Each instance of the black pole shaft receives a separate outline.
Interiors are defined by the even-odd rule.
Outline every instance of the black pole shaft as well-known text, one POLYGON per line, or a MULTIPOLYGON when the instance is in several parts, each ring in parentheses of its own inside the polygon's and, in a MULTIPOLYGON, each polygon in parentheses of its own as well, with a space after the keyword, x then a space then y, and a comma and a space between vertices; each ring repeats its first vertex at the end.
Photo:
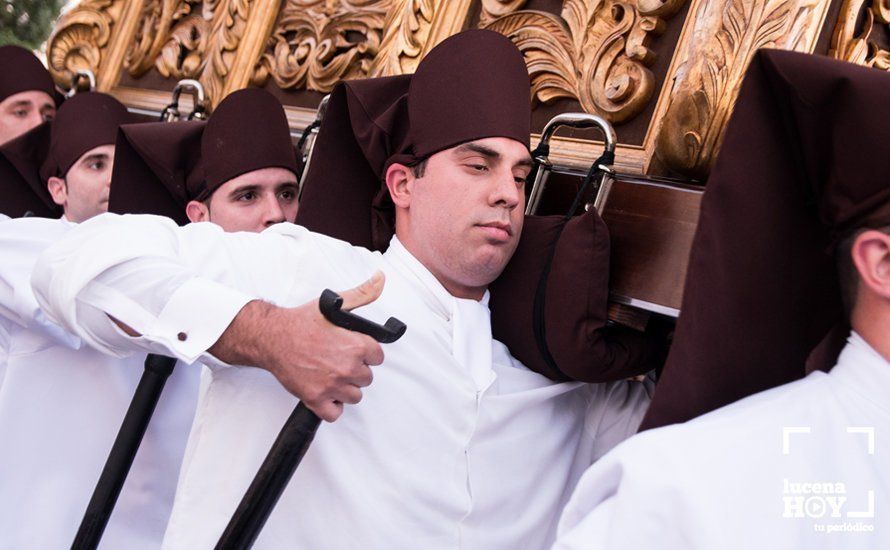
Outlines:
MULTIPOLYGON (((296 407, 284 425, 217 544, 215 550, 246 550, 252 546, 308 449, 321 422, 320 418, 301 402, 296 407)), ((405 324, 392 317, 381 325, 342 309, 343 298, 331 290, 324 290, 319 299, 319 308, 323 316, 334 325, 370 336, 382 343, 391 343, 401 338, 407 328, 405 324)))
POLYGON ((150 354, 146 357, 144 371, 115 440, 72 545, 72 550, 92 550, 97 548, 133 462, 145 432, 161 395, 166 382, 174 368, 176 360, 165 356, 150 354))
POLYGON ((216 550, 244 550, 252 546, 308 449, 321 422, 320 418, 300 402, 289 417, 223 533, 216 546, 216 550))

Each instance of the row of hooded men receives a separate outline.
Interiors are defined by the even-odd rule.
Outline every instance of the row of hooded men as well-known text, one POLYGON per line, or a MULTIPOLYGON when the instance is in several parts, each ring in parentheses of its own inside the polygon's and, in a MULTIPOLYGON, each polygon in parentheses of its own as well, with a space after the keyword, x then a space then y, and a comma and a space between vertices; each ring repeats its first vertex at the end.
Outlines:
MULTIPOLYGON (((31 217, 0 222, 0 292, 5 361, 0 403, 0 548, 57 548, 70 544, 139 377, 144 352, 164 353, 180 360, 143 441, 102 543, 113 548, 210 548, 216 542, 298 397, 329 424, 323 427, 255 544, 270 548, 750 548, 882 547, 888 536, 875 526, 890 480, 874 459, 885 448, 874 432, 889 424, 890 186, 873 164, 890 141, 880 98, 888 89, 887 75, 809 56, 773 51, 756 56, 704 199, 677 336, 653 402, 651 372, 663 357, 649 337, 606 324, 609 246, 607 229, 594 209, 572 219, 523 217, 524 185, 531 169, 529 81, 523 57, 508 39, 489 31, 466 31, 435 47, 412 75, 340 83, 332 95, 297 213, 297 161, 282 106, 266 92, 246 89, 223 99, 208 122, 132 123, 124 106, 103 93, 78 94, 63 103, 54 119, 2 145, 4 210, 15 217, 29 210, 61 219, 31 217), (315 298, 327 287, 340 290, 346 307, 374 320, 396 315, 409 326, 404 338, 387 346, 325 322, 315 298), (807 368, 819 372, 684 424, 642 434, 606 453, 637 430, 648 407, 647 428, 681 421, 804 376, 807 368), (838 284, 828 247, 842 255, 848 282, 838 284), (849 317, 841 313, 841 288, 850 296, 849 317), (163 216, 99 215, 107 209, 163 216), (756 178, 738 167, 761 166, 756 178)), ((0 96, 5 138, 19 133, 6 114, 21 122, 56 111, 55 90, 47 73, 27 51, 3 47, 0 96)))

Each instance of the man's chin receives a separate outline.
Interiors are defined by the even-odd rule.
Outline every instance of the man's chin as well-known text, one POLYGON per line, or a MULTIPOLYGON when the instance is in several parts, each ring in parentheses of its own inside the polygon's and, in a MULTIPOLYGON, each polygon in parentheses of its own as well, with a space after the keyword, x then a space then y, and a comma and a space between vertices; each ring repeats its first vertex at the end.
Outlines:
POLYGON ((496 279, 502 273, 514 251, 515 247, 498 246, 491 250, 484 251, 477 259, 476 266, 478 266, 477 275, 478 282, 480 286, 486 286, 496 279))

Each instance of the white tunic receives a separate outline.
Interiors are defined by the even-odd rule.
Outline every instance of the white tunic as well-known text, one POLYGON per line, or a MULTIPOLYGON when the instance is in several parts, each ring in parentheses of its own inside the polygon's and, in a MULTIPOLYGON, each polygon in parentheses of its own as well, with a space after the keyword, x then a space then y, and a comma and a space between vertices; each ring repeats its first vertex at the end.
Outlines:
MULTIPOLYGON (((9 334, 11 326, 11 322, 5 315, 0 315, 0 386, 1 388, 5 373, 9 347, 9 334)), ((8 295, 12 291, 0 279, 0 294, 8 295)), ((0 214, 0 223, 10 219, 7 215, 0 214)), ((0 298, 0 307, 2 307, 2 298, 0 298)))
POLYGON ((557 550, 598 550, 659 548, 667 550, 834 549, 890 549, 890 364, 854 333, 834 368, 828 374, 816 372, 799 381, 754 395, 688 423, 645 432, 620 445, 585 473, 560 521, 557 550))
MULTIPOLYGON (((143 370, 144 353, 120 360, 83 346, 80 339, 68 333, 42 315, 31 291, 30 276, 39 253, 64 235, 73 225, 63 220, 24 218, 0 222, 0 315, 10 328, 8 366, 0 392, 0 549, 67 548, 71 543, 143 370)), ((177 478, 197 398, 198 369, 176 368, 168 383, 103 538, 102 548, 159 548, 172 506, 177 478)))
MULTIPOLYGON (((7 361, 9 350, 9 335, 12 323, 5 316, 0 316, 0 386, 1 388, 5 374, 7 361)), ((7 290, 0 287, 0 292, 4 292, 7 290)))
POLYGON ((558 513, 581 471, 602 453, 634 431, 648 402, 647 387, 639 383, 600 384, 554 383, 522 366, 491 334, 487 298, 481 302, 454 298, 396 239, 383 256, 316 234, 291 224, 279 224, 260 234, 226 233, 209 223, 177 228, 169 221, 153 217, 105 215, 86 223, 43 257, 33 279, 36 291, 50 312, 68 324, 99 308, 137 329, 144 337, 132 340, 99 316, 81 326, 80 335, 112 351, 160 345, 188 362, 200 357, 210 365, 211 377, 199 407, 164 547, 188 549, 213 547, 296 401, 265 369, 226 366, 204 353, 245 303, 256 296, 284 306, 300 305, 318 297, 324 288, 342 290, 354 287, 379 269, 386 273, 386 286, 380 299, 357 312, 380 323, 392 314, 409 325, 404 338, 384 348, 386 357, 360 404, 348 407, 337 423, 324 424, 257 542, 256 548, 419 548, 530 549, 547 547, 553 540, 558 513))

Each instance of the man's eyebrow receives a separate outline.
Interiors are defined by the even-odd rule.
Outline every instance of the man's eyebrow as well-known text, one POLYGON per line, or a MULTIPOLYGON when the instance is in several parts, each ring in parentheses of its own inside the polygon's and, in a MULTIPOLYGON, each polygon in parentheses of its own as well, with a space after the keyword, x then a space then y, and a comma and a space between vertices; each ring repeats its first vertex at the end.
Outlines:
POLYGON ((108 159, 109 155, 105 153, 94 153, 96 154, 91 154, 83 158, 82 163, 85 164, 96 161, 104 161, 108 159))
POLYGON ((532 160, 531 156, 527 156, 515 163, 514 167, 529 167, 529 168, 533 167, 534 163, 533 158, 532 160))
POLYGON ((245 185, 237 187, 229 193, 230 198, 240 194, 248 192, 253 192, 255 193, 259 191, 259 185, 251 184, 247 184, 249 185, 245 185))
MULTIPOLYGON (((470 142, 459 145, 454 149, 454 153, 458 154, 470 152, 480 154, 492 160, 499 160, 502 156, 499 152, 489 147, 476 143, 470 142)), ((534 163, 530 156, 526 156, 514 164, 514 167, 532 167, 534 163)))
POLYGON ((276 189, 280 189, 284 187, 292 187, 297 186, 299 185, 297 181, 293 180, 292 180, 281 182, 276 185, 276 189))
POLYGON ((502 156, 499 152, 491 148, 477 143, 470 142, 459 145, 455 148, 454 153, 458 154, 470 152, 476 153, 492 159, 498 159, 502 156))
POLYGON ((32 101, 27 99, 21 99, 15 101, 11 103, 11 107, 21 107, 32 106, 32 101))

